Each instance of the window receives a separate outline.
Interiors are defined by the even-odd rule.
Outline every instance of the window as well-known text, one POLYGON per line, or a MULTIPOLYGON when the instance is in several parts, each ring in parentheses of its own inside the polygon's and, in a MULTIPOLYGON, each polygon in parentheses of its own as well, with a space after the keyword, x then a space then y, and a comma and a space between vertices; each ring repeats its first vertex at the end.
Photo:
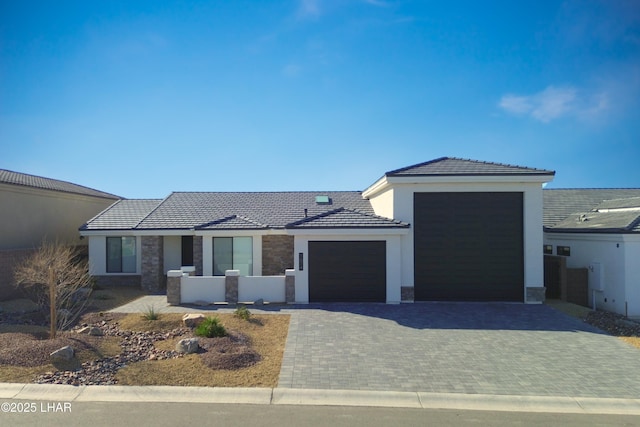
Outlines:
POLYGON ((107 273, 136 273, 136 237, 107 237, 107 273))
POLYGON ((552 255, 553 253, 553 246, 551 245, 544 245, 544 254, 552 255))
POLYGON ((557 255, 564 256, 570 256, 570 247, 568 246, 557 246, 556 250, 557 255))
POLYGON ((241 276, 249 276, 253 274, 252 263, 252 237, 213 237, 213 274, 217 276, 224 275, 226 270, 239 270, 241 276))
POLYGON ((193 257, 193 236, 182 236, 181 241, 181 266, 194 266, 193 257))

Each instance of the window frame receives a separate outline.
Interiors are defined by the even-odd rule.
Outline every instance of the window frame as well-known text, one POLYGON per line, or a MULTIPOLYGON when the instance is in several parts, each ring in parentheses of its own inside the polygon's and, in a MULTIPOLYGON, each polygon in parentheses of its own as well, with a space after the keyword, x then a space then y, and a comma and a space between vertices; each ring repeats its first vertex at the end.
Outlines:
POLYGON ((570 246, 566 246, 558 245, 556 248, 556 254, 559 256, 567 256, 565 257, 571 256, 571 248, 570 246))
POLYGON ((216 257, 216 239, 220 239, 219 242, 226 241, 232 243, 224 254, 226 258, 230 258, 230 263, 231 267, 230 270, 240 270, 240 274, 244 276, 253 276, 253 242, 254 240, 252 236, 218 236, 212 238, 212 276, 224 276, 226 272, 217 268, 216 257), (249 239, 250 246, 248 263, 242 265, 247 265, 246 269, 240 267, 236 258, 239 255, 247 255, 245 254, 238 254, 236 250, 236 239, 249 239))
POLYGON ((106 236, 106 254, 105 271, 109 274, 137 274, 137 238, 134 236, 106 236), (113 245, 117 244, 114 242, 119 242, 117 250, 114 251, 113 245), (131 250, 132 248, 131 254, 126 255, 125 252, 131 250), (133 258, 133 263, 131 263, 131 258, 133 258))

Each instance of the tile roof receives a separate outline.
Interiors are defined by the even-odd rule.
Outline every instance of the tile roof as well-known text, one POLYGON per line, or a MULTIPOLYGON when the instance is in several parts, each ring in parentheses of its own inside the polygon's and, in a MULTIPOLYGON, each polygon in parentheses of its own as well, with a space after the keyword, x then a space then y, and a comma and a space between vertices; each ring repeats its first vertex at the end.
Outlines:
POLYGON ((116 202, 83 225, 79 230, 127 230, 135 228, 139 223, 146 216, 162 202, 162 199, 125 199, 116 202))
POLYGON ((120 199, 120 197, 115 195, 79 185, 64 181, 16 172, 0 169, 0 183, 36 188, 88 196, 105 198, 110 199, 120 199))
POLYGON ((258 223, 242 216, 233 215, 228 217, 213 221, 206 224, 196 226, 195 229, 202 230, 209 230, 222 229, 229 230, 252 229, 263 229, 268 228, 266 225, 258 223))
MULTIPOLYGON (((357 212, 348 223, 345 212, 335 218, 339 219, 342 227, 381 226, 382 220, 376 217, 369 201, 363 198, 359 191, 319 191, 309 192, 175 192, 162 201, 155 200, 146 205, 120 205, 116 204, 97 216, 88 223, 84 230, 119 229, 152 230, 205 229, 214 230, 262 229, 267 228, 283 229, 289 224, 305 219, 341 209, 357 212), (329 196, 329 203, 315 203, 318 195, 329 196), (128 218, 120 218, 124 214, 128 218), (130 210, 124 209, 129 206, 130 210)), ((391 220, 385 226, 398 226, 391 220)), ((324 220, 322 227, 328 226, 324 220)))
POLYGON ((640 211, 617 211, 601 213, 602 212, 591 212, 571 214, 564 220, 552 227, 550 231, 559 232, 588 232, 611 233, 623 233, 640 232, 640 211))
POLYGON ((479 161, 467 159, 444 157, 437 159, 391 171, 384 175, 388 177, 409 176, 464 176, 487 175, 501 176, 524 175, 548 175, 552 176, 556 173, 553 171, 496 163, 479 161))
POLYGON ((619 199, 640 197, 640 188, 634 189, 545 189, 543 192, 543 222, 545 227, 552 227, 565 219, 570 215, 576 213, 583 213, 592 211, 604 202, 619 199))
POLYGON ((307 229, 316 228, 406 228, 410 226, 407 223, 349 209, 340 208, 311 217, 308 217, 289 224, 285 228, 298 229, 303 228, 307 229))
POLYGON ((613 209, 625 209, 636 208, 640 209, 640 196, 638 197, 633 197, 617 199, 607 200, 602 203, 596 207, 596 210, 613 209))

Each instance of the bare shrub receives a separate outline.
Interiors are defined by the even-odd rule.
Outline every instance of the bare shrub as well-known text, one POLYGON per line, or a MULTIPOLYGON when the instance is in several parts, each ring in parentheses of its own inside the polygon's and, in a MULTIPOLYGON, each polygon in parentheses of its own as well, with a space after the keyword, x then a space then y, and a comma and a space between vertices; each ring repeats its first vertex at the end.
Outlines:
POLYGON ((80 251, 76 247, 60 243, 43 242, 37 250, 15 269, 16 286, 22 290, 28 298, 35 302, 45 316, 49 318, 50 308, 50 291, 49 282, 52 277, 55 291, 56 329, 63 330, 72 325, 82 313, 89 299, 92 288, 92 280, 89 274, 86 260, 82 259, 80 251))

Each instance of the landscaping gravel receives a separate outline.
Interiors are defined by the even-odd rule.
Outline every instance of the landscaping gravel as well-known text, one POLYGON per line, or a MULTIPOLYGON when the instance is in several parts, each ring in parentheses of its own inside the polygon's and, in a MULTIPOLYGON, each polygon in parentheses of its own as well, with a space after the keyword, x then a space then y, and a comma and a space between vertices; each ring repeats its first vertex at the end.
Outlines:
MULTIPOLYGON (((34 383, 45 383, 79 385, 110 385, 117 384, 115 377, 117 371, 131 363, 147 360, 159 360, 183 357, 183 354, 173 350, 160 350, 154 347, 154 342, 184 336, 192 331, 188 328, 177 328, 167 332, 136 332, 119 330, 117 324, 102 322, 90 326, 98 326, 105 336, 122 337, 121 346, 123 351, 118 355, 84 363, 79 370, 50 372, 36 377, 34 383)), ((84 324, 75 328, 76 330, 88 325, 84 324)))

